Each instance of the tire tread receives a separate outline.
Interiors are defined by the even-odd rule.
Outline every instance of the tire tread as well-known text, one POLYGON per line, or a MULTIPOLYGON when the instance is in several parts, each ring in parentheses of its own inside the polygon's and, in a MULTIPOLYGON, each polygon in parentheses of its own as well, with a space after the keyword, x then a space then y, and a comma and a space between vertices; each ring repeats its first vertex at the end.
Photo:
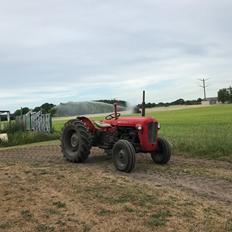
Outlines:
POLYGON ((71 162, 78 162, 76 163, 84 162, 88 157, 90 153, 91 146, 89 136, 89 134, 86 127, 84 126, 83 122, 77 119, 72 119, 65 123, 63 130, 62 128, 61 137, 61 150, 65 159, 71 162), (70 156, 66 150, 65 147, 64 138, 65 140, 65 133, 68 128, 68 127, 72 128, 78 132, 81 138, 79 147, 77 152, 76 152, 75 156, 70 156))

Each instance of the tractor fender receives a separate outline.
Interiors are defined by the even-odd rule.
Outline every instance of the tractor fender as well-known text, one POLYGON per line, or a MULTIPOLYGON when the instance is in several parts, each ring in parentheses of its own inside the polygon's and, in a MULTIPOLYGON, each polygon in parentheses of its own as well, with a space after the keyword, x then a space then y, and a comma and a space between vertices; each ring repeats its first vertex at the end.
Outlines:
POLYGON ((93 133, 96 132, 97 129, 96 128, 94 125, 94 124, 91 119, 88 118, 84 116, 79 116, 81 117, 77 117, 77 119, 83 122, 86 127, 87 127, 89 131, 93 133))

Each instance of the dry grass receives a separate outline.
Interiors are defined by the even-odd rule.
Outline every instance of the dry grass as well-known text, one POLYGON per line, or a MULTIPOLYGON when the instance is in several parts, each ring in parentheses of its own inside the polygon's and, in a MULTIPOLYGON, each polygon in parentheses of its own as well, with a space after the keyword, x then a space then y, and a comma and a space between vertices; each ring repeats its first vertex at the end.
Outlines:
MULTIPOLYGON (((138 159, 137 169, 131 174, 123 174, 116 171, 109 160, 102 156, 99 150, 95 150, 94 157, 85 164, 73 164, 60 159, 55 161, 38 158, 44 156, 41 153, 36 160, 23 157, 19 159, 5 157, 0 159, 0 181, 1 185, 0 194, 0 231, 128 231, 226 231, 232 231, 232 207, 230 202, 208 196, 184 187, 162 181, 162 177, 173 181, 183 175, 194 178, 199 176, 215 180, 225 181, 223 171, 230 177, 231 173, 230 167, 223 169, 226 163, 209 163, 205 160, 202 164, 205 168, 199 168, 198 174, 195 159, 184 159, 177 157, 167 166, 162 167, 151 163, 150 159, 142 157, 138 159)), ((18 155, 22 154, 24 150, 19 148, 18 155)), ((40 152, 37 146, 35 155, 40 152)), ((45 150, 42 150, 45 156, 45 150)))

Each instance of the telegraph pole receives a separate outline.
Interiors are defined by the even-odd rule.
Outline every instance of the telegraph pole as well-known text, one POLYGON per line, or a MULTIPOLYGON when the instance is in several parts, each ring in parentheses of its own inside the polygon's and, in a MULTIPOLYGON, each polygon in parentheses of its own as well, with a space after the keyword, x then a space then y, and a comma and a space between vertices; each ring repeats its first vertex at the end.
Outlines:
POLYGON ((209 87, 206 85, 206 81, 209 79, 206 79, 202 78, 204 79, 199 79, 202 83, 203 84, 199 86, 202 87, 204 91, 204 100, 206 100, 206 87, 209 87))

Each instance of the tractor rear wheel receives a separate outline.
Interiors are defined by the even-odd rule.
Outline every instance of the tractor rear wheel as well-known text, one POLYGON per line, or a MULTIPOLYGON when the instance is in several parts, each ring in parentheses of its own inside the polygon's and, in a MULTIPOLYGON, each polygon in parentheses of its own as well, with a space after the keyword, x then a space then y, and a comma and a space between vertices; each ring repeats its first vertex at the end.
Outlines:
POLYGON ((166 164, 170 160, 171 154, 171 146, 169 142, 165 139, 163 138, 158 138, 157 145, 157 146, 156 150, 151 153, 151 156, 154 162, 158 164, 166 164))
POLYGON ((113 161, 116 168, 120 171, 126 172, 128 173, 132 171, 134 169, 135 165, 135 150, 133 146, 129 141, 125 140, 119 140, 114 146, 112 151, 113 161))
POLYGON ((79 120, 75 119, 76 120, 71 120, 66 123, 65 124, 61 134, 61 144, 62 152, 64 156, 68 161, 75 162, 84 162, 88 157, 89 156, 91 147, 90 142, 89 134, 86 128, 83 123, 79 120))

